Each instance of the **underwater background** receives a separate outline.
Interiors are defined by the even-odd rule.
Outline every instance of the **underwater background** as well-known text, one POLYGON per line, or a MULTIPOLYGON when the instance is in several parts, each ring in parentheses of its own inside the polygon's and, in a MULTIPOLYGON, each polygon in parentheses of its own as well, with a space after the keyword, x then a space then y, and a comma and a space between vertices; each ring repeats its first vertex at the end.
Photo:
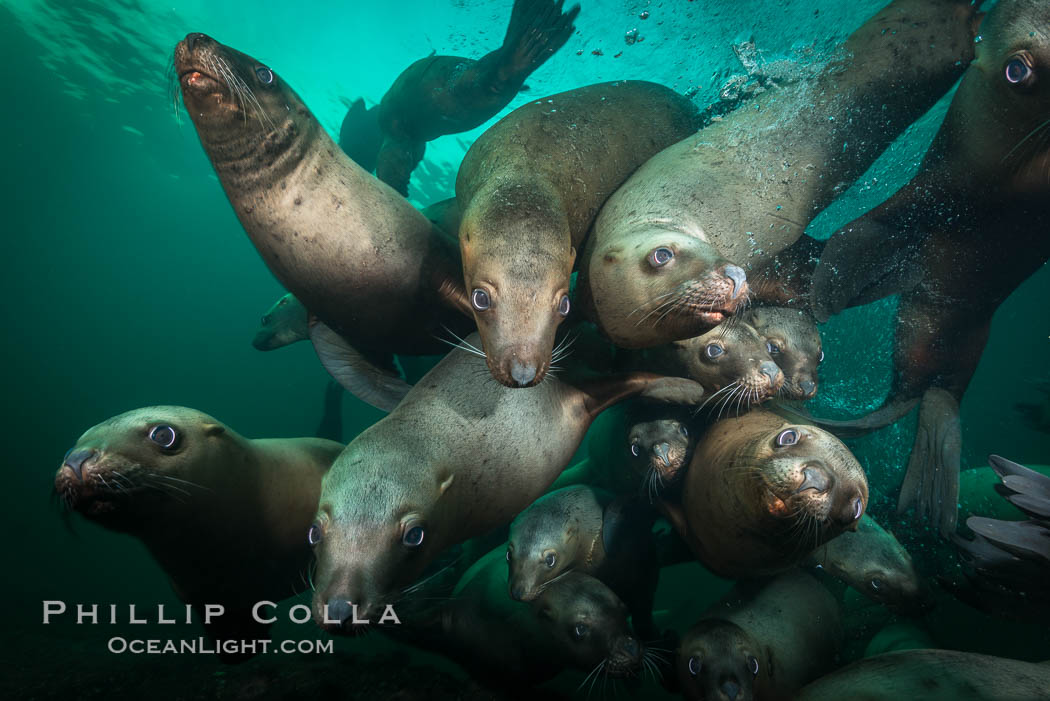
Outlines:
MULTIPOLYGON (((378 654, 396 675, 406 663, 426 666, 367 690, 370 697, 470 697, 462 683, 433 684, 432 696, 408 694, 431 674, 465 677, 454 665, 373 636, 335 642, 340 654, 324 659, 279 656, 246 668, 227 668, 207 656, 153 658, 109 655, 104 643, 118 628, 41 623, 42 600, 179 606, 162 572, 136 540, 61 514, 51 497, 53 476, 65 452, 89 426, 135 407, 162 404, 187 405, 211 414, 247 437, 309 436, 316 430, 327 376, 308 343, 262 354, 249 345, 261 315, 283 292, 243 232, 185 114, 179 119, 167 73, 173 47, 189 32, 202 31, 265 62, 283 75, 334 137, 345 112, 344 97, 375 104, 406 65, 433 52, 477 58, 502 42, 511 1, 403 0, 399 3, 318 1, 184 2, 5 0, 0 4, 0 65, 4 65, 1 227, 6 250, 3 295, 4 434, 7 466, 0 504, 5 539, 3 692, 6 698, 157 696, 263 698, 281 684, 365 694, 345 681, 367 655, 378 654)), ((762 64, 802 75, 885 3, 878 0, 667 0, 661 1, 583 0, 576 32, 501 115, 534 98, 600 81, 630 78, 656 81, 690 96, 701 108, 715 101, 729 78, 749 75, 733 47, 754 40, 762 64)), ((1044 266, 999 307, 982 361, 962 404, 963 469, 984 466, 989 452, 1026 464, 1050 464, 1050 435, 1023 422, 1014 404, 1046 402, 1033 385, 1050 377, 1050 272, 1044 266)), ((843 313, 821 327, 827 360, 821 367, 821 391, 809 406, 817 415, 852 415, 879 405, 890 385, 894 298, 843 313)), ((1029 660, 1050 659, 1050 631, 989 617, 948 600, 919 622, 937 645, 1029 660)), ((822 238, 888 196, 911 176, 943 116, 950 94, 894 144, 869 172, 814 222, 807 233, 822 238)), ((872 497, 871 514, 890 512, 912 443, 915 415, 896 425, 849 443, 884 501, 872 497)), ((481 129, 434 140, 413 177, 410 199, 421 207, 452 195, 458 163, 481 129)), ((665 571, 657 609, 690 600, 698 613, 728 587, 726 582, 665 571)), ((344 397, 344 442, 382 417, 382 413, 350 396, 344 397)), ((277 627, 273 639, 324 637, 314 625, 277 627)), ((634 694, 663 698, 650 682, 634 694)), ((553 685, 569 695, 576 683, 553 685)))

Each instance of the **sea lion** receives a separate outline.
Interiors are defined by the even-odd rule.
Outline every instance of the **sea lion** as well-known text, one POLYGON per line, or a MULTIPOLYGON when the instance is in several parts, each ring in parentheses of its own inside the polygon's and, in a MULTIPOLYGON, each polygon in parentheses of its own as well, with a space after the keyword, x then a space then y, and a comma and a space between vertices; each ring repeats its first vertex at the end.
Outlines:
POLYGON ((476 60, 454 56, 432 55, 415 61, 399 75, 376 107, 366 110, 362 101, 352 104, 342 125, 341 142, 349 146, 348 154, 368 171, 373 164, 378 177, 406 197, 411 174, 423 157, 427 142, 440 136, 468 131, 481 125, 501 111, 522 90, 525 79, 562 47, 575 29, 573 23, 580 10, 579 4, 562 13, 563 0, 515 0, 502 47, 476 60))
POLYGON ((1020 402, 1014 404, 1014 410, 1023 417, 1025 423, 1030 429, 1050 434, 1050 379, 1034 384, 1033 389, 1037 390, 1041 395, 1038 403, 1020 402))
POLYGON ((311 324, 311 337, 325 366, 349 391, 381 408, 391 409, 408 389, 394 366, 392 353, 435 354, 444 350, 438 337, 445 326, 463 336, 470 323, 461 313, 469 308, 461 287, 462 273, 454 249, 414 207, 387 186, 366 173, 339 150, 295 92, 267 66, 204 35, 189 34, 174 50, 174 63, 184 101, 205 150, 238 217, 270 270, 320 323, 311 324))
POLYGON ((806 310, 769 306, 758 306, 749 310, 744 319, 765 339, 767 351, 784 373, 784 382, 779 392, 780 397, 791 400, 807 400, 815 396, 818 386, 817 368, 824 358, 820 334, 813 317, 806 310))
POLYGON ((933 522, 942 537, 949 537, 955 528, 961 443, 959 404, 983 352, 996 308, 1050 257, 1050 183, 1046 176, 1050 103, 1050 36, 1044 31, 1050 20, 1050 5, 1036 0, 1003 0, 991 10, 983 22, 975 59, 961 80, 944 121, 915 177, 889 200, 833 235, 815 272, 811 297, 819 321, 843 309, 900 292, 894 348, 894 381, 889 396, 875 413, 844 425, 872 430, 896 421, 921 400, 919 425, 898 504, 900 513, 912 511, 917 522, 933 522))
POLYGON ((531 601, 561 576, 572 571, 594 576, 612 589, 629 608, 634 627, 643 638, 654 639, 659 636, 652 623, 652 606, 659 574, 652 529, 655 513, 628 499, 615 499, 613 494, 581 485, 557 490, 543 496, 519 514, 511 524, 506 554, 509 570, 509 594, 514 600, 531 601))
POLYGON ((734 320, 722 324, 699 336, 644 350, 625 353, 626 361, 632 368, 693 379, 703 385, 708 395, 708 401, 720 410, 734 407, 747 409, 776 396, 784 382, 784 374, 768 350, 769 344, 751 325, 734 320))
POLYGON ((844 698, 856 701, 899 701, 903 699, 922 699, 930 701, 1045 701, 1050 698, 1050 664, 1040 664, 952 650, 917 649, 883 654, 861 660, 825 676, 804 687, 795 701, 839 701, 844 698))
POLYGON ((286 293, 264 314, 260 321, 260 328, 253 339, 252 344, 256 349, 263 351, 273 350, 299 341, 309 339, 309 313, 292 293, 286 293))
POLYGON ((866 513, 859 522, 856 531, 842 533, 818 548, 806 558, 803 565, 818 566, 871 599, 884 604, 892 609, 906 613, 917 613, 924 600, 924 588, 908 552, 893 535, 885 530, 866 513))
POLYGON ((808 425, 793 424, 769 411, 757 410, 717 422, 699 438, 683 487, 680 505, 662 501, 661 508, 700 562, 720 576, 733 577, 768 575, 780 572, 801 561, 808 553, 845 530, 856 530, 868 502, 868 486, 863 470, 848 448, 829 433, 808 425))
POLYGON ((683 636, 676 658, 677 675, 685 698, 695 701, 725 700, 788 701, 803 686, 831 668, 842 639, 842 629, 838 605, 828 590, 810 574, 792 570, 767 582, 748 582, 737 585, 727 597, 710 608, 701 620, 683 636))
POLYGON ((66 455, 55 477, 55 491, 71 509, 105 528, 138 537, 168 576, 179 599, 190 605, 222 604, 227 611, 204 628, 215 640, 264 638, 268 627, 254 621, 250 608, 259 601, 284 599, 306 588, 305 577, 312 554, 304 536, 315 513, 323 475, 343 448, 341 444, 317 438, 246 439, 213 418, 193 409, 174 406, 155 406, 133 410, 104 421, 85 432, 66 455))
POLYGON ((698 426, 694 418, 695 410, 684 407, 657 405, 646 402, 631 402, 628 412, 627 450, 630 455, 629 461, 634 472, 642 478, 644 487, 651 500, 654 495, 665 495, 678 492, 695 446, 698 426))
POLYGON ((636 373, 574 381, 554 379, 527 393, 492 382, 480 353, 468 352, 480 339, 473 333, 459 350, 450 353, 419 381, 391 414, 358 435, 339 457, 324 481, 317 518, 309 533, 318 562, 314 600, 315 620, 330 630, 353 630, 354 626, 324 623, 326 603, 332 620, 348 621, 351 601, 362 619, 377 615, 446 548, 507 523, 544 493, 570 460, 595 416, 609 405, 635 395, 693 405, 703 396, 701 386, 689 380, 636 373))
POLYGON ((777 255, 799 240, 810 221, 847 185, 861 175, 889 144, 952 86, 973 55, 973 35, 976 11, 970 0, 894 0, 849 36, 838 56, 814 80, 767 91, 741 108, 657 154, 638 169, 603 207, 580 261, 579 302, 589 317, 617 345, 630 348, 652 347, 703 333, 735 311, 747 296, 733 297, 727 274, 733 264, 733 282, 744 288, 744 278, 772 263, 777 255))
POLYGON ((697 108, 686 98, 665 87, 644 81, 621 81, 587 86, 536 100, 518 108, 488 129, 471 147, 460 166, 455 192, 462 215, 459 233, 464 278, 490 370, 497 380, 508 387, 530 387, 542 381, 549 367, 556 329, 570 312, 569 286, 576 255, 601 205, 633 171, 655 153, 694 131, 697 125, 697 108))

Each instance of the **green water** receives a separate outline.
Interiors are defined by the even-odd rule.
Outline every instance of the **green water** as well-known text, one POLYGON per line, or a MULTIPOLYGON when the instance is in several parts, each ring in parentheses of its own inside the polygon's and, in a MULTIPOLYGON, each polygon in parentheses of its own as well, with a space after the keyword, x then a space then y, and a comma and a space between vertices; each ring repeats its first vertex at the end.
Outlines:
MULTIPOLYGON (((165 74, 173 46, 189 31, 201 31, 264 60, 292 84, 332 134, 345 113, 339 98, 362 96, 375 103, 405 65, 431 52, 477 57, 501 42, 510 2, 492 2, 313 3, 99 2, 8 0, 0 5, 0 65, 4 65, 1 190, 6 269, 3 278, 6 476, 0 513, 5 534, 5 680, 15 698, 65 689, 70 697, 102 695, 128 668, 153 695, 178 697, 181 676, 196 689, 228 674, 210 658, 167 661, 117 659, 102 650, 112 631, 40 624, 42 600, 178 605, 163 574, 137 542, 74 518, 71 529, 48 497, 61 457, 85 429, 111 416, 142 405, 181 404, 208 412, 248 437, 306 436, 317 426, 326 376, 307 343, 263 354, 249 346, 260 316, 282 292, 241 229, 188 120, 176 121, 165 74)), ((877 0, 634 2, 584 2, 576 33, 560 53, 527 81, 530 89, 511 104, 593 82, 622 78, 649 79, 693 95, 699 107, 712 101, 725 78, 741 71, 730 46, 749 37, 770 57, 798 58, 800 47, 827 52, 883 4, 877 0), (646 40, 628 46, 623 35, 635 27, 646 40)), ((1045 266, 1017 289, 995 316, 991 337, 962 406, 964 467, 982 466, 990 452, 1021 462, 1050 463, 1050 437, 1023 424, 1012 405, 1041 397, 1030 385, 1050 375, 1050 273, 1045 266)), ((889 388, 894 299, 843 313, 821 328, 826 356, 815 414, 855 414, 878 405, 889 388)), ((920 624, 937 645, 1031 660, 1050 659, 1050 634, 1044 628, 992 619, 945 598, 920 624)), ((819 238, 886 197, 909 178, 944 113, 943 100, 810 228, 819 238)), ((851 444, 877 490, 893 495, 904 470, 914 431, 914 417, 851 444)), ((409 195, 422 206, 451 195, 454 170, 480 129, 434 141, 409 195)), ((686 602, 697 615, 723 587, 677 569, 664 577, 658 607, 686 602)), ((346 441, 381 417, 382 413, 348 396, 343 410, 346 441)), ((377 636, 336 645, 356 656, 394 648, 377 636)), ((274 637, 321 637, 308 626, 283 626, 274 637)), ((393 653, 459 675, 453 667, 413 653, 393 653)), ((659 696, 649 681, 637 694, 659 696)), ((873 514, 893 505, 872 501, 873 514)))

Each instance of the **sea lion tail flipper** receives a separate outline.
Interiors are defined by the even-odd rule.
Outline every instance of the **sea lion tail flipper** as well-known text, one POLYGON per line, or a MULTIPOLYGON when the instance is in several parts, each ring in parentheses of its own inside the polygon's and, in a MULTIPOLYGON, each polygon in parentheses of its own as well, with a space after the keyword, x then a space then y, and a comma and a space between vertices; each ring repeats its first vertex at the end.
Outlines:
POLYGON ((379 149, 375 165, 375 171, 377 178, 391 187, 404 197, 408 197, 408 187, 412 173, 424 156, 426 146, 426 142, 419 142, 408 139, 396 139, 389 136, 383 140, 382 145, 379 149))
POLYGON ((499 51, 502 59, 500 77, 506 81, 520 82, 562 47, 575 29, 573 23, 580 10, 580 5, 574 5, 567 12, 562 13, 563 0, 515 0, 503 45, 499 51))
POLYGON ((961 460, 961 433, 958 402, 951 394, 941 388, 930 388, 922 397, 917 431, 898 502, 897 513, 902 514, 914 508, 914 518, 920 522, 930 521, 945 539, 955 531, 959 493, 959 475, 961 460))
POLYGON ((326 383, 322 418, 315 433, 315 437, 331 440, 342 443, 342 398, 344 390, 341 384, 332 379, 326 383))
POLYGON ((792 406, 784 402, 775 400, 766 404, 771 411, 789 420, 816 426, 829 432, 840 438, 853 438, 865 435, 895 423, 909 413, 919 401, 915 398, 893 398, 884 403, 882 407, 864 416, 849 420, 840 420, 824 419, 812 416, 804 408, 792 406))
POLYGON ((310 337, 322 365, 345 389, 358 398, 384 411, 391 411, 412 387, 402 379, 397 371, 392 354, 385 367, 380 367, 324 324, 316 320, 310 327, 310 337))
POLYGON ((972 516, 966 522, 968 528, 997 547, 1017 557, 1027 560, 1041 561, 1045 564, 1050 564, 1050 530, 1044 524, 1034 521, 1003 521, 984 517, 972 516))

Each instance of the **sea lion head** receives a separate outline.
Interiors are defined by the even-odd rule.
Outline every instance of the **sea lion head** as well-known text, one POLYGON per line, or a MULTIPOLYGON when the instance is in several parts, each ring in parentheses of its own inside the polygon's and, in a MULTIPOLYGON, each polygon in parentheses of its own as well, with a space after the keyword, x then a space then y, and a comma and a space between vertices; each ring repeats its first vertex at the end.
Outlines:
POLYGON ((832 574, 842 579, 868 597, 898 612, 914 613, 926 606, 926 592, 909 553, 893 535, 879 526, 873 519, 866 515, 860 520, 856 533, 847 532, 840 535, 833 541, 836 547, 815 551, 816 561, 832 574))
POLYGON ((748 312, 747 320, 765 340, 767 351, 784 373, 785 379, 780 391, 781 396, 794 400, 806 400, 815 396, 818 386, 817 367, 824 357, 820 335, 815 321, 808 312, 782 307, 755 307, 748 312))
POLYGON ((588 293, 599 324, 606 335, 619 347, 640 348, 698 335, 718 326, 744 306, 749 297, 746 275, 743 269, 727 260, 711 245, 700 238, 661 228, 640 232, 594 252, 587 268, 588 293))
POLYGON ((316 519, 304 536, 313 548, 316 561, 313 602, 314 619, 324 630, 354 634, 365 631, 368 627, 353 620, 376 623, 388 606, 396 604, 406 593, 407 586, 421 575, 425 568, 444 548, 440 527, 442 498, 454 482, 451 475, 417 487, 398 479, 389 456, 370 454, 351 444, 338 458, 324 479, 316 519))
POLYGON ((568 289, 577 251, 572 247, 567 220, 556 204, 543 197, 534 198, 512 187, 496 187, 491 192, 483 190, 475 195, 461 222, 460 241, 465 286, 481 339, 483 351, 492 376, 503 385, 514 388, 532 387, 542 382, 553 362, 555 333, 572 309, 568 289))
POLYGON ((602 507, 595 497, 597 493, 592 487, 579 485, 556 490, 540 498, 517 516, 511 524, 507 550, 509 595, 517 601, 534 601, 545 588, 580 564, 579 553, 595 547, 602 523, 602 507))
POLYGON ((267 351, 283 347, 309 337, 308 314, 306 310, 294 295, 287 293, 278 300, 263 316, 260 321, 261 327, 257 332, 252 342, 253 347, 262 351, 267 351))
POLYGON ((982 21, 975 49, 975 59, 965 73, 945 121, 954 148, 963 151, 970 171, 990 175, 1020 192, 1045 192, 1050 142, 1050 5, 1042 0, 1009 0, 996 4, 982 21))
POLYGON ((554 645, 568 656, 574 667, 585 670, 593 670, 602 665, 602 673, 617 678, 636 675, 642 666, 646 651, 643 645, 632 633, 628 620, 629 613, 624 603, 605 585, 591 576, 578 572, 571 572, 544 590, 532 604, 542 625, 549 631, 554 645))
POLYGON ((760 677, 771 674, 772 668, 768 653, 744 630, 734 623, 715 619, 702 621, 688 631, 681 641, 676 662, 677 671, 684 697, 693 701, 750 701, 755 698, 755 687, 760 677))
POLYGON ((107 528, 137 534, 148 528, 162 525, 155 517, 159 510, 173 503, 187 509, 205 503, 212 486, 225 477, 223 468, 236 462, 232 457, 237 437, 221 423, 202 412, 179 406, 155 406, 132 410, 111 418, 89 429, 66 454, 54 480, 55 491, 70 509, 107 528))
POLYGON ((689 463, 696 437, 690 432, 686 415, 656 417, 632 423, 628 431, 628 450, 634 471, 645 477, 652 492, 679 485, 689 463))
POLYGON ((217 171, 226 179, 233 178, 247 182, 261 180, 271 183, 274 176, 289 172, 301 159, 304 143, 319 127, 301 99, 272 69, 250 56, 218 42, 204 34, 191 33, 175 46, 174 69, 185 107, 197 130, 202 144, 217 171))

